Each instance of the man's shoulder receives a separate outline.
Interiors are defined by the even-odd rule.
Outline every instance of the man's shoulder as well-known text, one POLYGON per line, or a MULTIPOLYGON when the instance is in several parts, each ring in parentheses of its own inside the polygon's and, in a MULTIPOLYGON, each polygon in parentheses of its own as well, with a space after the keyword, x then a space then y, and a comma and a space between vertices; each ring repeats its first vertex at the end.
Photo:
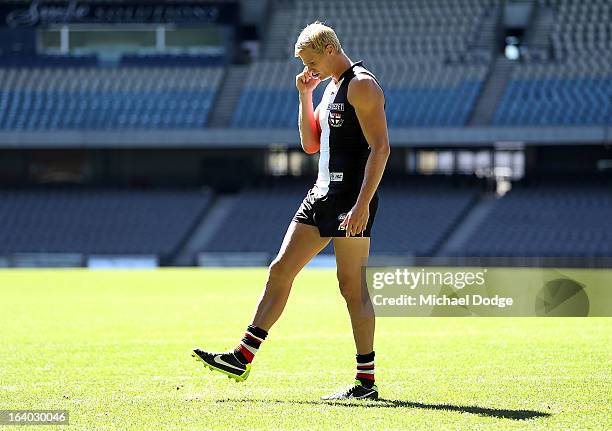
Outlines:
POLYGON ((354 76, 353 79, 371 79, 375 81, 377 81, 376 75, 370 70, 363 65, 361 61, 360 61, 358 65, 357 65, 353 68, 353 72, 354 76))
POLYGON ((354 105, 353 101, 359 103, 360 100, 380 97, 384 97, 380 86, 375 78, 371 75, 363 72, 355 71, 355 75, 349 83, 348 90, 348 94, 349 102, 354 105))

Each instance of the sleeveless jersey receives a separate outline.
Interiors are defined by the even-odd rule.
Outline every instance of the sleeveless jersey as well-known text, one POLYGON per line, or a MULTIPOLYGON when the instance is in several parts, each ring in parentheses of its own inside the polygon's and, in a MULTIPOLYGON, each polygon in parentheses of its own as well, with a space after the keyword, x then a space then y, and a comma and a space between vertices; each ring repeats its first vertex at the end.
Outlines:
POLYGON ((318 175, 314 190, 315 194, 320 197, 328 195, 341 194, 358 194, 362 185, 366 163, 370 152, 370 148, 361 128, 354 107, 348 102, 348 89, 350 81, 359 73, 364 73, 374 78, 380 87, 374 75, 362 66, 362 61, 355 63, 340 76, 337 84, 331 79, 325 90, 319 112, 319 119, 321 131, 320 144, 320 154, 318 168, 318 175))

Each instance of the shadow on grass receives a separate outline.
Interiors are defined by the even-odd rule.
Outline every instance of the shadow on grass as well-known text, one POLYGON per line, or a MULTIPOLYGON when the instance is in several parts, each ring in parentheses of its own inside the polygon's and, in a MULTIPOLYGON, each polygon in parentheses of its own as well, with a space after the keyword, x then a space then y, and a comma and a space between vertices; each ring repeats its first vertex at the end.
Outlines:
POLYGON ((396 400, 381 399, 376 400, 358 401, 323 401, 278 400, 252 399, 220 399, 215 401, 218 403, 261 403, 270 404, 274 403, 289 404, 314 405, 331 405, 341 407, 385 408, 412 408, 433 410, 452 411, 475 414, 483 416, 516 420, 525 420, 551 416, 550 413, 542 412, 531 410, 518 410, 500 409, 472 406, 466 406, 446 404, 429 404, 416 402, 396 400))

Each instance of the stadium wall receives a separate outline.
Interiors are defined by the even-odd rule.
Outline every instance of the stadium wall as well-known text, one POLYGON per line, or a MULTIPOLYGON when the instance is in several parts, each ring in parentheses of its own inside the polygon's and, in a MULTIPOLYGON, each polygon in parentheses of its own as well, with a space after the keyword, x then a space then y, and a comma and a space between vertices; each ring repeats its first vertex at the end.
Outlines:
MULTIPOLYGON (((299 147, 299 137, 296 118, 296 129, 230 129, 176 130, 169 131, 147 130, 90 131, 81 130, 69 131, 10 131, 0 132, 0 148, 112 148, 137 147, 174 148, 178 147, 203 148, 264 148, 272 144, 282 144, 292 147, 299 147)), ((390 129, 389 136, 393 146, 409 146, 413 145, 436 146, 441 144, 465 146, 476 145, 488 145, 501 141, 509 141, 543 145, 560 145, 581 143, 607 145, 612 143, 612 128, 607 126, 597 127, 477 127, 445 128, 412 128, 390 129)))

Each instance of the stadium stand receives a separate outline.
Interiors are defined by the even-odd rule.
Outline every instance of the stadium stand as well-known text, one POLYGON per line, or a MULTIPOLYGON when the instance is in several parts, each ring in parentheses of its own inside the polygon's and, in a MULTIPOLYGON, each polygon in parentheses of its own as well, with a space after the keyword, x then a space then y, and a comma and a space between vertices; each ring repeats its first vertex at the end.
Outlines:
MULTIPOLYGON (((479 193, 479 186, 473 184, 465 186, 453 184, 447 180, 439 181, 430 177, 426 182, 415 179, 409 181, 385 182, 380 193, 382 203, 376 217, 376 223, 373 232, 372 254, 390 254, 394 253, 423 256, 432 256, 457 222, 476 200, 479 193)), ((203 251, 208 252, 228 252, 232 251, 259 252, 267 252, 272 258, 278 250, 287 227, 310 185, 304 184, 296 185, 286 184, 272 188, 248 190, 241 192, 232 211, 232 216, 225 221, 203 251), (248 223, 237 223, 236 220, 248 220, 248 223)), ((332 253, 332 247, 327 247, 326 252, 332 253)))
MULTIPOLYGON (((293 33, 286 35, 285 60, 262 60, 251 65, 247 81, 232 122, 233 127, 259 127, 270 128, 293 127, 296 121, 297 111, 294 77, 301 69, 301 62, 293 57, 293 45, 299 29, 316 20, 332 17, 326 22, 335 28, 347 53, 355 61, 363 58, 365 66, 375 73, 386 92, 389 123, 392 127, 437 127, 465 125, 482 87, 487 71, 490 53, 474 48, 479 29, 489 10, 500 3, 496 0, 470 0, 435 2, 419 1, 415 2, 389 1, 385 8, 373 8, 367 0, 353 1, 318 1, 293 3, 295 13, 291 16, 293 33)), ((323 91, 321 87, 313 98, 319 101, 323 91)))
POLYGON ((63 67, 67 68, 86 67, 94 67, 98 65, 98 57, 95 55, 48 55, 42 54, 34 56, 30 55, 14 54, 5 54, 0 59, 0 67, 17 67, 24 68, 47 67, 63 67))
POLYGON ((505 93, 496 111, 493 121, 494 125, 560 125, 564 126, 589 125, 605 125, 612 124, 612 42, 612 5, 606 1, 585 2, 572 0, 539 0, 539 6, 553 9, 554 21, 550 38, 550 46, 552 61, 547 61, 548 55, 541 62, 536 58, 516 68, 506 87, 505 93))
POLYGON ((599 72, 596 65, 590 67, 588 62, 571 65, 532 65, 522 67, 508 83, 503 97, 494 117, 494 125, 561 125, 565 126, 588 125, 601 125, 612 124, 612 70, 599 72))
POLYGON ((393 184, 385 184, 380 190, 381 205, 376 221, 371 249, 373 254, 403 254, 426 257, 435 255, 443 241, 447 238, 459 221, 471 207, 479 196, 480 190, 478 186, 461 186, 448 181, 438 182, 432 179, 428 181, 421 181, 401 182, 393 184))
POLYGON ((196 55, 184 54, 139 54, 135 55, 129 54, 123 54, 120 61, 121 66, 130 67, 195 67, 218 66, 224 65, 225 59, 220 55, 206 55, 200 54, 196 55))
MULTIPOLYGON (((210 193, 166 191, 74 191, 0 191, 0 254, 31 253, 125 254, 157 254, 163 260, 172 258, 210 206, 210 193)), ((544 183, 516 188, 495 202, 492 210, 466 242, 460 254, 464 256, 584 256, 609 256, 612 252, 612 230, 608 222, 612 217, 612 197, 609 184, 579 183, 544 183)), ((398 255, 435 256, 443 243, 475 204, 483 189, 475 184, 460 185, 430 179, 426 181, 389 182, 380 189, 381 203, 373 232, 372 255, 398 255)), ((278 250, 286 229, 308 186, 289 184, 272 188, 255 188, 241 191, 229 216, 219 227, 202 251, 210 253, 237 252, 265 252, 271 259, 278 250), (249 220, 242 224, 236 220, 249 220)))
MULTIPOLYGON (((298 110, 293 78, 301 69, 300 60, 293 57, 293 45, 300 28, 318 19, 324 20, 336 29, 346 51, 353 60, 361 60, 377 76, 386 92, 389 127, 459 127, 467 125, 490 72, 494 54, 479 44, 480 33, 502 5, 502 0, 385 1, 385 7, 373 7, 368 0, 308 1, 272 1, 271 13, 287 18, 269 21, 290 30, 281 32, 270 29, 270 34, 281 35, 280 55, 256 60, 251 63, 231 120, 224 125, 236 128, 294 128, 298 110)), ((96 67, 98 61, 95 56, 38 55, 5 55, 0 60, 0 130, 109 129, 136 128, 171 129, 205 128, 226 70, 215 55, 157 54, 123 55, 117 69, 96 67), (36 82, 35 89, 25 82, 36 82), (47 81, 39 81, 40 73, 47 81)), ((547 45, 525 50, 522 63, 517 61, 491 121, 493 126, 586 126, 611 124, 612 58, 612 6, 607 0, 537 0, 537 8, 551 11, 553 21, 547 45)), ((323 83, 315 94, 315 102, 321 99, 323 83)))
POLYGON ((202 128, 205 124, 222 76, 222 69, 215 67, 194 68, 188 67, 174 68, 168 67, 148 68, 144 74, 141 68, 120 68, 56 67, 34 68, 0 68, 0 130, 64 129, 125 129, 152 128, 157 129, 202 128))
MULTIPOLYGON (((490 84, 496 58, 478 43, 479 32, 500 10, 503 0, 387 0, 384 7, 373 7, 370 0, 279 0, 270 2, 272 14, 280 12, 275 6, 282 3, 283 20, 270 18, 270 22, 281 23, 291 31, 280 32, 280 55, 267 55, 249 64, 245 80, 238 80, 233 117, 219 126, 248 129, 296 128, 298 109, 294 78, 302 69, 301 61, 293 57, 293 44, 300 29, 316 20, 324 20, 335 28, 349 56, 375 73, 385 90, 388 123, 391 128, 416 127, 466 127, 486 82, 490 84)), ((480 203, 487 203, 483 218, 472 217, 474 230, 465 229, 465 246, 458 252, 463 256, 610 256, 612 252, 612 200, 609 183, 566 182, 519 185, 498 200, 489 195, 481 201, 482 183, 458 184, 457 178, 438 179, 428 176, 422 179, 384 180, 380 189, 381 203, 373 232, 372 255, 435 256, 480 203)), ((0 58, 0 131, 64 130, 199 129, 208 126, 212 107, 228 79, 227 69, 215 56, 142 54, 124 56, 112 67, 99 66, 97 56, 6 55, 0 58)), ((211 193, 148 191, 46 191, 0 191, 0 256, 21 253, 156 254, 169 263, 196 226, 207 221, 202 216, 215 205, 211 193)), ((612 4, 606 0, 537 0, 537 7, 551 12, 551 31, 543 45, 527 51, 502 74, 487 119, 478 126, 583 126, 612 125, 612 4)), ((292 216, 311 184, 282 177, 280 184, 248 186, 231 199, 230 217, 223 220, 198 251, 207 253, 260 252, 275 256, 292 216)), ((606 169, 610 162, 604 152, 588 162, 606 169)), ((395 159, 393 169, 405 176, 407 161, 395 159)), ((15 168, 12 177, 31 181, 28 173, 15 168)), ((320 100, 326 82, 316 89, 314 101, 320 100)), ((258 148, 262 167, 267 148, 258 148)), ((220 168, 221 181, 233 174, 220 168)), ((535 159, 526 146, 527 164, 535 159)), ((27 155, 16 159, 26 165, 27 155)))
MULTIPOLYGON (((295 76, 301 69, 297 61, 260 61, 252 64, 249 68, 246 81, 232 119, 232 127, 254 128, 295 127, 297 123, 298 108, 296 92, 294 82, 295 76)), ((315 94, 315 100, 321 100, 323 87, 321 84, 315 94)))
POLYGON ((551 43, 554 54, 557 59, 566 59, 578 54, 596 54, 609 52, 612 47, 612 4, 605 0, 584 1, 576 0, 539 0, 540 5, 553 8, 555 12, 555 20, 551 36, 551 43))
POLYGON ((467 242, 463 251, 465 256, 612 256, 612 210, 612 195, 609 183, 562 182, 558 183, 545 182, 541 184, 515 188, 502 198, 497 200, 492 211, 467 242))
MULTIPOLYGON (((480 90, 488 68, 484 65, 459 65, 451 66, 433 63, 388 62, 377 60, 364 63, 367 68, 375 72, 385 91, 388 119, 390 126, 401 127, 461 126, 466 124, 480 90)), ((261 61, 252 65, 232 121, 232 126, 237 127, 252 128, 256 127, 267 128, 295 127, 298 113, 297 95, 294 83, 295 75, 301 71, 299 60, 289 61, 261 61)), ((313 98, 317 103, 321 99, 326 82, 318 86, 313 98)))
MULTIPOLYGON (((521 257, 544 257, 608 256, 612 255, 612 229, 607 221, 612 219, 612 196, 609 182, 567 181, 548 182, 520 185, 504 196, 495 200, 491 211, 477 227, 459 252, 460 256, 521 257)), ((380 191, 381 202, 373 232, 371 255, 395 255, 436 256, 442 244, 457 228, 461 220, 467 216, 483 193, 482 183, 430 178, 399 181, 384 181, 380 191)), ((308 184, 295 185, 291 183, 271 188, 246 190, 240 193, 229 218, 225 221, 202 251, 209 252, 265 252, 272 258, 278 250, 287 226, 305 193, 308 184), (235 223, 248 218, 249 224, 235 223)), ((329 246, 324 252, 330 253, 334 250, 329 246)))
POLYGON ((209 206, 211 198, 210 193, 190 191, 118 191, 108 190, 96 191, 60 190, 26 191, 13 190, 0 192, 0 254, 29 253, 69 253, 125 255, 130 254, 156 254, 163 260, 171 257, 209 206))
POLYGON ((484 65, 420 65, 412 64, 397 64, 395 69, 385 70, 382 74, 381 82, 388 86, 385 91, 389 124, 396 127, 433 127, 462 126, 466 125, 482 86, 488 68, 484 65))
MULTIPOLYGON (((368 0, 342 0, 331 2, 319 0, 308 2, 295 2, 295 12, 292 18, 292 27, 297 32, 308 24, 317 20, 324 20, 334 28, 348 53, 358 57, 382 57, 388 60, 397 56, 405 56, 413 60, 441 58, 458 60, 469 52, 476 39, 479 27, 489 8, 499 3, 499 0, 482 0, 432 1, 420 0, 414 1, 390 0, 385 3, 385 7, 374 7, 368 0)), ((291 56, 297 34, 287 35, 287 51, 291 56)))
POLYGON ((218 228, 215 234, 202 251, 209 252, 266 252, 272 254, 277 253, 286 230, 308 188, 307 184, 293 184, 287 183, 264 188, 254 188, 241 191, 231 211, 231 217, 227 218, 218 228))

